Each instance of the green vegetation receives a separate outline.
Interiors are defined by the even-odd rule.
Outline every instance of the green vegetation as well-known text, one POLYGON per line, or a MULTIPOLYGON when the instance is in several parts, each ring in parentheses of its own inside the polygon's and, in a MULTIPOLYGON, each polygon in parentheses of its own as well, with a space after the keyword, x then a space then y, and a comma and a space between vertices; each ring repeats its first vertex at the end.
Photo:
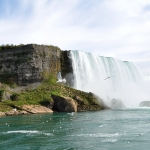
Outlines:
MULTIPOLYGON (((61 84, 57 84, 56 82, 56 78, 52 75, 51 75, 42 83, 43 84, 35 89, 31 89, 29 88, 25 90, 18 93, 12 92, 12 94, 10 100, 5 100, 1 102, 0 103, 0 111, 6 111, 12 107, 13 108, 19 108, 26 104, 30 104, 48 106, 53 100, 51 94, 62 96, 70 97, 72 98, 76 95, 83 99, 83 103, 86 105, 96 104, 96 102, 92 95, 89 93, 84 92, 77 90, 71 88, 61 84)), ((1 90, 0 93, 1 100, 4 90, 1 90)))
MULTIPOLYGON (((5 44, 7 45, 2 44, 4 45, 0 45, 0 51, 3 50, 14 49, 24 46, 24 44, 15 45, 11 44, 5 44)), ((57 46, 51 45, 41 45, 43 46, 47 46, 51 49, 54 50, 52 49, 56 50, 60 50, 61 49, 57 46)), ((33 43, 32 42, 32 44, 33 44, 33 43)))
POLYGON ((0 46, 0 50, 12 49, 17 48, 23 46, 23 44, 16 45, 10 44, 5 44, 7 45, 2 45, 0 46))
POLYGON ((12 108, 13 107, 2 102, 0 102, 0 110, 1 112, 5 112, 11 110, 12 108))
POLYGON ((46 45, 51 49, 59 50, 61 49, 57 46, 51 45, 46 45))

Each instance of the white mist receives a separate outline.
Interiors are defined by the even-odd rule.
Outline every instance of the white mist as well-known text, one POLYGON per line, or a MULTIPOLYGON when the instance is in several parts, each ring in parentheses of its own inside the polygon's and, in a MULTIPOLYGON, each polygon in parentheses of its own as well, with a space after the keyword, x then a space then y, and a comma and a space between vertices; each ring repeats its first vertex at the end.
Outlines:
POLYGON ((87 53, 79 51, 70 51, 70 56, 72 60, 73 71, 74 77, 74 88, 88 92, 92 92, 96 94, 97 95, 108 104, 113 98, 117 99, 121 99, 126 106, 127 107, 137 107, 141 101, 145 101, 150 100, 150 96, 149 92, 150 88, 148 81, 144 77, 140 71, 137 66, 132 63, 124 61, 122 61, 109 57, 97 56, 87 53))

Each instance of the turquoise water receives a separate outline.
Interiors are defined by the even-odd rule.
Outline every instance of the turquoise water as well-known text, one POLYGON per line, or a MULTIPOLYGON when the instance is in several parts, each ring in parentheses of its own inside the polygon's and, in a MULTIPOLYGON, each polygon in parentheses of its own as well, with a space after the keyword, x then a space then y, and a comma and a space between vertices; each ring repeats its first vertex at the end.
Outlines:
POLYGON ((144 150, 149 149, 150 143, 150 109, 125 109, 123 110, 110 110, 94 112, 72 113, 62 113, 30 115, 18 116, 8 117, 4 117, 0 118, 0 150, 85 150, 120 150, 118 149, 125 150, 129 149, 134 150, 144 150))

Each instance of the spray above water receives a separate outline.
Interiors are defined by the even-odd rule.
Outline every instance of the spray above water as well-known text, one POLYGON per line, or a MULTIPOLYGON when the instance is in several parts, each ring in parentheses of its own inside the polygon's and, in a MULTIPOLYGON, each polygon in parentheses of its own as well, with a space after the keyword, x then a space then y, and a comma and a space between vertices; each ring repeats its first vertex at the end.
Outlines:
POLYGON ((66 79, 65 78, 63 79, 61 75, 61 72, 58 72, 57 77, 58 78, 57 83, 66 83, 66 79))
POLYGON ((126 106, 130 106, 137 107, 140 102, 146 100, 150 100, 150 95, 148 91, 150 86, 148 80, 145 80, 145 78, 140 71, 136 65, 130 62, 117 60, 111 57, 96 56, 89 53, 87 53, 79 51, 72 51, 71 50, 70 55, 72 62, 73 71, 74 77, 74 88, 88 92, 92 92, 96 94, 97 95, 108 104, 113 99, 121 99, 126 106))

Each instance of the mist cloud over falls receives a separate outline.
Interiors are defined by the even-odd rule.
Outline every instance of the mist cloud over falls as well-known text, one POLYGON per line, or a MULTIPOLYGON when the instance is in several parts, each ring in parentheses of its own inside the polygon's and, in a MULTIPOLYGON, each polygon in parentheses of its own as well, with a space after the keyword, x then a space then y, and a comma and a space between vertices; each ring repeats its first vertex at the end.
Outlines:
POLYGON ((80 51, 71 51, 71 57, 73 69, 74 77, 74 88, 82 90, 88 92, 92 92, 98 96, 106 103, 109 105, 112 99, 118 99, 122 100, 126 107, 137 107, 141 101, 148 101, 150 100, 150 96, 149 92, 150 88, 150 84, 149 80, 146 80, 139 69, 136 65, 130 62, 125 62, 109 57, 97 56, 89 53, 85 53, 80 51))

